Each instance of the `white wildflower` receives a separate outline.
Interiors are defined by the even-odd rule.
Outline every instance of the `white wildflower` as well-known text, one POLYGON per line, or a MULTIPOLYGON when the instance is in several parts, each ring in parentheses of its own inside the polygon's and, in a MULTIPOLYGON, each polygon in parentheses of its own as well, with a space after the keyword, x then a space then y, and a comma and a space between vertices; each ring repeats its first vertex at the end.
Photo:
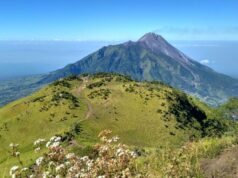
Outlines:
POLYGON ((59 173, 65 169, 65 165, 63 164, 61 164, 55 168, 56 172, 59 173))
POLYGON ((46 145, 47 148, 51 148, 58 147, 59 146, 61 141, 61 137, 57 136, 59 137, 56 136, 54 136, 49 139, 51 140, 47 142, 46 145))
POLYGON ((93 160, 90 160, 86 162, 87 167, 88 171, 92 169, 90 168, 92 168, 94 164, 93 165, 93 160))
POLYGON ((60 142, 61 141, 61 137, 56 137, 54 141, 56 142, 60 142))
POLYGON ((106 140, 107 142, 107 137, 106 136, 102 136, 101 139, 101 141, 105 142, 106 140))
POLYGON ((25 172, 28 171, 28 168, 24 167, 26 168, 22 168, 21 171, 21 172, 25 172))
POLYGON ((51 146, 50 144, 50 148, 54 148, 59 146, 60 144, 60 142, 54 142, 51 146))
POLYGON ((85 173, 81 172, 77 174, 74 176, 77 178, 87 178, 89 176, 85 173))
POLYGON ((68 168, 71 164, 69 161, 66 161, 65 164, 68 168))
POLYGON ((82 173, 79 173, 74 176, 77 178, 78 178, 82 177, 82 173))
POLYGON ((18 147, 20 145, 18 144, 11 143, 10 142, 9 147, 14 148, 18 147))
POLYGON ((20 152, 18 150, 16 153, 15 151, 15 156, 18 157, 20 156, 20 152))
POLYGON ((50 142, 50 141, 46 143, 46 147, 48 148, 51 144, 52 142, 50 142))
POLYGON ((40 151, 41 149, 42 148, 38 147, 34 150, 36 153, 40 151))
POLYGON ((87 156, 85 156, 80 159, 85 162, 90 159, 89 158, 88 156, 87 156))
POLYGON ((54 140, 58 137, 54 136, 50 138, 50 142, 54 142, 54 140))
POLYGON ((50 174, 50 172, 48 171, 44 172, 43 171, 42 178, 48 178, 50 174))
POLYGON ((11 175, 9 176, 14 176, 17 171, 19 170, 19 166, 13 166, 10 170, 9 174, 11 175))
POLYGON ((106 178, 106 176, 105 175, 101 175, 96 178, 106 178))
POLYGON ((66 156, 67 159, 71 159, 75 157, 75 154, 73 153, 68 153, 66 156))
POLYGON ((136 152, 132 151, 131 153, 130 151, 130 155, 134 158, 136 158, 138 156, 136 152))
POLYGON ((47 141, 45 139, 41 139, 41 138, 37 140, 34 142, 35 147, 36 146, 38 146, 44 143, 45 142, 47 141))
POLYGON ((113 142, 117 142, 119 139, 119 137, 117 136, 113 136, 115 137, 112 137, 113 142))
POLYGON ((107 142, 108 143, 112 143, 114 141, 112 139, 108 139, 107 142))
POLYGON ((74 167, 70 167, 68 170, 69 174, 70 173, 77 171, 77 168, 73 166, 74 167))
POLYGON ((36 160, 36 164, 39 166, 43 163, 44 159, 44 157, 40 157, 36 160))
POLYGON ((120 157, 121 156, 124 154, 124 150, 122 148, 118 148, 116 151, 116 155, 120 157))
POLYGON ((109 150, 108 146, 104 146, 100 149, 100 153, 103 153, 108 151, 109 150))
POLYGON ((48 164, 49 168, 51 168, 55 166, 55 163, 52 161, 51 160, 48 164))

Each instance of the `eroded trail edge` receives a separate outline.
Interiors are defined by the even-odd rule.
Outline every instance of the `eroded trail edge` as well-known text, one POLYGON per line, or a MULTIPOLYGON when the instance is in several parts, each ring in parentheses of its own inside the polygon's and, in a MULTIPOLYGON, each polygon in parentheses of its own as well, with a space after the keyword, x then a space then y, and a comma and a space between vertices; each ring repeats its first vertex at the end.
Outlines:
POLYGON ((223 151, 220 155, 215 158, 211 159, 205 159, 201 161, 201 168, 206 178, 237 178, 238 176, 238 146, 233 146, 235 147, 232 147, 223 151))

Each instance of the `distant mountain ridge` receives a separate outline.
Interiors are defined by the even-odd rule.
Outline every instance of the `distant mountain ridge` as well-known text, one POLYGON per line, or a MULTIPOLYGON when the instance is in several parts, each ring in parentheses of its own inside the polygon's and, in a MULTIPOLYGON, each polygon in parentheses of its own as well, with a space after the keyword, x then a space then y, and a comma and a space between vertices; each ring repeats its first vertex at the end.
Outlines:
POLYGON ((201 98, 205 101, 213 105, 224 102, 229 97, 234 96, 238 96, 238 80, 233 78, 216 72, 210 68, 197 62, 190 58, 167 42, 163 37, 154 33, 148 33, 135 42, 131 41, 121 44, 104 47, 73 64, 70 64, 63 68, 55 71, 45 76, 41 82, 46 83, 53 81, 57 79, 71 75, 78 75, 83 73, 114 72, 131 76, 135 80, 141 81, 145 80, 150 81, 161 81, 183 90, 188 93, 195 95, 201 98))
POLYGON ((0 83, 0 106, 4 105, 19 98, 26 96, 43 86, 58 79, 72 75, 79 75, 85 73, 93 74, 100 72, 109 72, 118 73, 130 76, 135 80, 142 81, 160 81, 168 84, 200 98, 211 105, 216 106, 224 102, 231 97, 238 97, 238 79, 233 78, 219 73, 206 66, 199 63, 187 56, 167 42, 163 37, 154 33, 147 33, 137 41, 130 41, 120 44, 106 46, 76 62, 68 65, 63 68, 47 74, 25 77, 19 80, 13 80, 5 81, 0 83))

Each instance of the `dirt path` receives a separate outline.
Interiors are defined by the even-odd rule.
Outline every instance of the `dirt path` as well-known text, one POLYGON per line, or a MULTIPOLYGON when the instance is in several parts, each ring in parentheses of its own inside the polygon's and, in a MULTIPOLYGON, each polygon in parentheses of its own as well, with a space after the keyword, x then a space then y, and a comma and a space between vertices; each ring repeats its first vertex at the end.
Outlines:
MULTIPOLYGON (((86 101, 88 110, 85 116, 85 117, 84 121, 85 120, 89 118, 93 115, 93 108, 90 102, 88 101, 86 101)), ((80 95, 81 92, 85 89, 87 85, 88 79, 89 78, 85 77, 81 79, 83 79, 83 82, 77 90, 77 94, 80 95)))
POLYGON ((203 171, 206 178, 238 178, 238 146, 236 146, 222 152, 219 156, 213 159, 206 159, 202 160, 201 165, 201 167, 203 171))

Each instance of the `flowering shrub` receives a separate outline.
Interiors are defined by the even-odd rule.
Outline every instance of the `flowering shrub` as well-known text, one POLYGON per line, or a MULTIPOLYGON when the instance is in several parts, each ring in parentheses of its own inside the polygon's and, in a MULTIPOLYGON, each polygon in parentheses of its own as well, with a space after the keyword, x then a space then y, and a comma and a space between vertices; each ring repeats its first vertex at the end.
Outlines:
POLYGON ((164 166, 162 169, 166 177, 175 177, 173 178, 182 177, 197 177, 196 175, 196 171, 195 173, 193 167, 194 165, 192 163, 195 158, 194 156, 195 150, 196 149, 198 149, 191 143, 189 142, 183 146, 175 151, 172 151, 166 155, 164 156, 167 156, 167 160, 168 162, 164 164, 164 166))
POLYGON ((117 136, 111 137, 111 131, 107 130, 103 130, 99 135, 100 141, 102 142, 94 146, 94 156, 92 157, 86 156, 82 157, 78 156, 74 153, 69 153, 62 145, 61 137, 53 136, 48 142, 44 139, 39 139, 34 142, 35 150, 36 152, 40 151, 44 145, 48 150, 44 155, 36 159, 34 164, 30 167, 17 166, 13 166, 10 170, 10 175, 12 178, 16 178, 31 177, 29 178, 38 177, 49 178, 54 177, 59 178, 63 177, 74 178, 92 178, 96 177, 101 178, 115 177, 116 178, 142 177, 142 175, 138 174, 134 166, 134 160, 137 156, 135 152, 129 150, 126 145, 121 144, 117 143, 119 139, 117 136))

